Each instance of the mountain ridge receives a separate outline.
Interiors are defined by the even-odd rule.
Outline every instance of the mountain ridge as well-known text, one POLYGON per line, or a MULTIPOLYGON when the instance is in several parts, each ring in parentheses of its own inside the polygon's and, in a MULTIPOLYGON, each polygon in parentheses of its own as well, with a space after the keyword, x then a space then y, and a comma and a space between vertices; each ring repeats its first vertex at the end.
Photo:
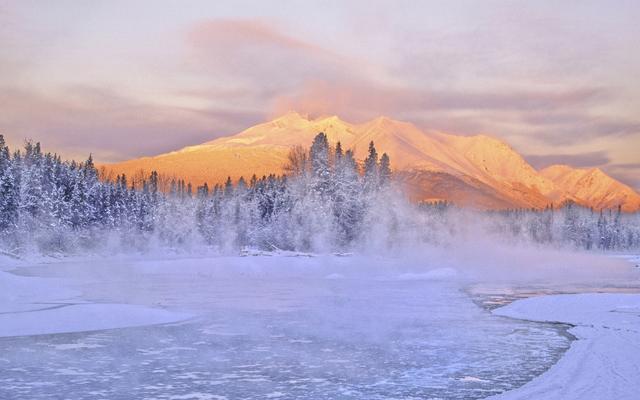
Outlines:
POLYGON ((487 135, 461 136, 430 130, 422 130, 410 123, 382 117, 358 124, 347 123, 336 115, 314 118, 291 112, 280 117, 248 128, 241 132, 152 157, 145 157, 102 166, 106 177, 124 173, 131 177, 141 177, 152 170, 189 181, 195 185, 221 183, 229 176, 235 181, 241 176, 281 174, 291 148, 298 145, 308 147, 317 133, 324 132, 333 144, 340 141, 344 148, 352 148, 357 159, 365 159, 369 141, 374 141, 378 150, 389 154, 394 172, 412 200, 419 201, 445 200, 464 205, 490 209, 519 208, 542 208, 569 200, 594 208, 615 208, 620 204, 625 211, 640 210, 640 196, 632 189, 602 172, 586 173, 572 167, 558 168, 554 166, 538 171, 507 143, 487 135), (436 180, 429 184, 429 177, 436 180))

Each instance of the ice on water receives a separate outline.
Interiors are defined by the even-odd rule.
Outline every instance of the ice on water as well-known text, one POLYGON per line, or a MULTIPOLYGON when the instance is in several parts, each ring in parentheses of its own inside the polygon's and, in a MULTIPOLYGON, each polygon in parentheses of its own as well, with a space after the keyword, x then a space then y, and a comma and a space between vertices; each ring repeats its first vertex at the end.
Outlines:
POLYGON ((0 398, 146 399, 287 399, 296 398, 375 399, 468 399, 481 398, 520 386, 553 364, 570 343, 561 326, 520 321, 496 316, 472 302, 453 270, 426 272, 374 272, 365 274, 321 268, 319 261, 307 260, 304 269, 275 266, 278 260, 257 262, 228 274, 218 260, 182 261, 114 267, 108 278, 83 275, 82 266, 68 266, 47 274, 76 276, 70 287, 92 301, 148 305, 196 313, 197 317, 179 323, 78 333, 0 338, 0 398), (136 279, 131 279, 131 268, 136 270, 136 279))

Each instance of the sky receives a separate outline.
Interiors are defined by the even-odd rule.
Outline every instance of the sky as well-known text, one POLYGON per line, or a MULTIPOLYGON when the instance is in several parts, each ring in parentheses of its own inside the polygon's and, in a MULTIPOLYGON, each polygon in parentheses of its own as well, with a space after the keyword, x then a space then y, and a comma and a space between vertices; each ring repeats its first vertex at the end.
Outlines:
POLYGON ((486 134, 505 140, 537 168, 560 162, 577 167, 598 167, 631 186, 640 190, 640 2, 633 0, 498 1, 490 0, 422 1, 284 1, 141 1, 58 1, 0 0, 0 131, 14 148, 28 138, 42 143, 44 148, 72 158, 86 158, 90 152, 99 163, 162 153, 234 133, 292 110, 313 116, 336 115, 349 122, 363 122, 381 115, 414 123, 419 127, 463 135, 486 134))

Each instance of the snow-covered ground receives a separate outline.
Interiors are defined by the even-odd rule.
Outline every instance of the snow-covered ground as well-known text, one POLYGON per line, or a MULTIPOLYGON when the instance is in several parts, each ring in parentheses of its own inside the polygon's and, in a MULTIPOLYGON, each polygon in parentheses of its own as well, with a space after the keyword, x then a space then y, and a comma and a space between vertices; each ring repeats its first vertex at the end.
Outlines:
MULTIPOLYGON (((494 310, 494 314, 525 320, 569 324, 573 326, 569 331, 576 339, 558 363, 543 374, 520 388, 490 398, 494 400, 525 400, 529 399, 568 400, 598 400, 603 399, 636 400, 640 391, 640 293, 577 293, 534 297, 518 300, 506 306, 494 310)), ((628 261, 630 266, 639 275, 640 255, 613 255, 613 257, 628 261)), ((632 281, 638 282, 638 277, 631 277, 632 281)))
MULTIPOLYGON (((640 294, 618 293, 580 293, 534 297, 517 301, 494 311, 494 314, 531 321, 554 322, 574 325, 569 331, 576 339, 560 361, 545 373, 518 389, 492 398, 497 399, 514 400, 518 399, 598 400, 602 399, 635 400, 640 392, 640 294)), ((621 258, 629 260, 633 268, 637 268, 639 256, 621 256, 621 258)))
POLYGON ((567 323, 575 326, 568 331, 577 338, 560 361, 545 373, 518 389, 493 398, 495 399, 516 400, 534 399, 563 400, 599 400, 603 399, 632 400, 638 399, 640 391, 640 294, 585 293, 583 294, 555 295, 537 297, 520 300, 494 311, 495 314, 526 320, 567 323))
POLYGON ((17 276, 11 273, 0 271, 0 337, 48 334, 97 330, 173 322, 189 318, 192 315, 138 305, 105 303, 91 303, 82 298, 82 293, 69 288, 69 284, 59 279, 17 276))
MULTIPOLYGON (((538 394, 568 379, 572 371, 582 368, 565 388, 580 390, 580 376, 595 380, 590 362, 610 362, 607 371, 618 371, 616 354, 595 357, 611 345, 628 351, 639 342, 632 332, 603 328, 631 328, 639 312, 633 296, 546 296, 516 302, 494 314, 474 303, 484 303, 479 295, 468 296, 468 286, 500 284, 490 300, 500 302, 527 288, 534 294, 568 287, 586 292, 595 286, 634 288, 640 274, 621 259, 566 254, 559 263, 557 254, 504 252, 474 256, 475 251, 382 258, 353 256, 298 257, 294 254, 235 257, 86 260, 35 262, 0 260, 0 337, 0 378, 0 398, 50 398, 62 395, 76 399, 151 398, 155 399, 314 398, 368 399, 407 398, 477 399, 514 389, 539 376, 522 388, 505 393, 506 398, 554 398, 538 394), (559 321, 577 325, 570 332, 582 340, 572 342, 566 332, 568 325, 533 322, 527 320, 559 321), (565 314, 551 314, 545 305, 559 304, 565 314), (531 266, 521 261, 514 272, 513 260, 530 259, 531 266)), ((622 374, 633 371, 633 360, 622 360, 622 374)), ((600 376, 620 383, 620 376, 603 372, 600 376)))

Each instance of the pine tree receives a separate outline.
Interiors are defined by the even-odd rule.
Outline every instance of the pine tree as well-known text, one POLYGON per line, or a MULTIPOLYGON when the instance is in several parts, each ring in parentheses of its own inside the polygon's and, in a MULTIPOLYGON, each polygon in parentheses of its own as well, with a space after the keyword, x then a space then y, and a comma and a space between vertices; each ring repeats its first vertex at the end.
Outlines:
POLYGON ((233 185, 232 181, 230 177, 228 177, 225 183, 224 189, 224 193, 225 197, 229 198, 233 195, 234 191, 233 185))
POLYGON ((336 145, 335 152, 335 163, 337 164, 341 162, 343 157, 343 151, 340 140, 338 141, 336 145))
POLYGON ((336 166, 333 212, 337 234, 337 241, 339 246, 343 247, 347 247, 353 242, 360 232, 360 227, 364 213, 362 195, 361 197, 362 187, 360 184, 356 161, 351 150, 348 149, 336 166))
POLYGON ((149 192, 154 203, 157 201, 157 197, 159 189, 159 177, 157 171, 152 171, 149 178, 149 184, 148 186, 149 192))
MULTIPOLYGON (((197 196, 191 197, 191 184, 179 179, 168 182, 154 171, 147 177, 141 175, 130 181, 122 174, 113 181, 104 181, 98 176, 91 154, 85 162, 63 161, 55 154, 43 153, 38 143, 26 142, 23 151, 10 152, 0 135, 0 248, 18 252, 34 246, 45 252, 59 252, 102 245, 116 234, 125 245, 143 246, 150 241, 172 248, 178 248, 192 242, 193 237, 217 249, 238 249, 248 245, 268 249, 308 250, 349 249, 379 229, 397 236, 404 224, 432 222, 446 225, 451 205, 443 201, 421 206, 419 213, 411 216, 415 221, 402 220, 393 210, 386 185, 391 179, 390 159, 386 153, 379 157, 372 142, 364 166, 364 175, 360 175, 353 151, 344 151, 339 142, 332 151, 325 134, 318 134, 309 149, 301 148, 297 155, 297 173, 286 176, 253 176, 248 184, 242 176, 234 187, 230 177, 224 184, 216 184, 211 191, 206 183, 197 189, 197 196)), ((556 243, 587 249, 592 248, 623 250, 640 246, 640 214, 623 213, 621 208, 596 212, 568 202, 556 212, 551 204, 543 211, 528 209, 489 213, 490 228, 516 239, 524 238, 540 243, 556 243)))
POLYGON ((9 168, 10 158, 9 148, 6 145, 5 141, 4 136, 0 134, 0 175, 1 177, 8 168, 9 168))
POLYGON ((381 186, 387 184, 390 182, 391 176, 390 160, 388 154, 384 152, 380 159, 379 178, 381 186))
POLYGON ((3 135, 0 135, 0 232, 4 232, 11 227, 14 227, 17 221, 17 214, 18 208, 14 172, 11 162, 9 150, 5 143, 3 135))
POLYGON ((17 228, 19 213, 19 209, 20 205, 19 200, 19 192, 20 182, 16 163, 10 163, 9 159, 0 175, 0 233, 17 228))
POLYGON ((378 154, 373 141, 371 141, 369 145, 368 155, 364 162, 364 172, 365 188, 369 191, 375 189, 378 185, 379 180, 378 173, 378 154))
POLYGON ((329 190, 329 183, 331 176, 331 172, 329 160, 329 146, 327 136, 323 133, 319 133, 314 139, 310 149, 311 169, 312 175, 315 179, 315 183, 314 187, 319 194, 324 195, 328 194, 329 190))

